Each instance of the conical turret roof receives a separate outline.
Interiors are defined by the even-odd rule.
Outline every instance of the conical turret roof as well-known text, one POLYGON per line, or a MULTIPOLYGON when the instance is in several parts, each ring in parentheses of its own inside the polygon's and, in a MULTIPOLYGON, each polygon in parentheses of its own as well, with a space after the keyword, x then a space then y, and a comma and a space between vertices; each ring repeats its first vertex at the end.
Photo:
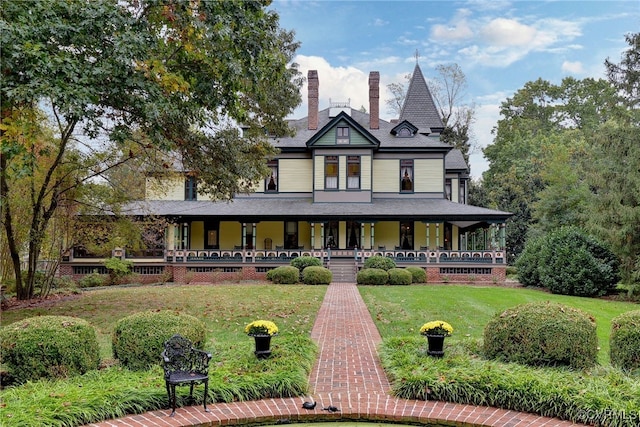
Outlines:
POLYGON ((427 132, 429 133, 440 132, 444 126, 439 113, 421 70, 419 65, 416 64, 406 95, 399 121, 407 120, 412 124, 420 129, 421 133, 427 132))

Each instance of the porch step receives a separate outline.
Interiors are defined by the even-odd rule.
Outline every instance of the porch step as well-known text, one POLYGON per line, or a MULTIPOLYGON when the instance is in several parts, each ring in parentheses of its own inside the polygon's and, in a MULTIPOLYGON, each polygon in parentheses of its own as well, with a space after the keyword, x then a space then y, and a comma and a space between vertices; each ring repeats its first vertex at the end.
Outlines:
POLYGON ((356 283, 356 267, 355 262, 353 258, 332 258, 329 263, 328 267, 332 273, 332 282, 347 283, 356 283))

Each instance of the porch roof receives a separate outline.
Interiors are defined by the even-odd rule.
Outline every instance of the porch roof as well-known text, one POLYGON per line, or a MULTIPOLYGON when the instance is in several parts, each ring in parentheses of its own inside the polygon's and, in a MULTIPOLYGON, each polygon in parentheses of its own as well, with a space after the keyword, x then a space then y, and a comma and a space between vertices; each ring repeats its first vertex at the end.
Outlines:
POLYGON ((142 201, 131 203, 124 212, 130 215, 154 215, 186 218, 191 217, 215 217, 222 220, 236 220, 244 222, 263 221, 301 220, 321 222, 331 220, 350 220, 364 222, 371 222, 385 220, 410 220, 430 222, 459 222, 462 228, 482 222, 496 223, 503 222, 510 217, 512 213, 457 203, 442 199, 393 198, 375 199, 370 203, 338 202, 314 203, 310 197, 239 197, 230 202, 194 201, 142 201))

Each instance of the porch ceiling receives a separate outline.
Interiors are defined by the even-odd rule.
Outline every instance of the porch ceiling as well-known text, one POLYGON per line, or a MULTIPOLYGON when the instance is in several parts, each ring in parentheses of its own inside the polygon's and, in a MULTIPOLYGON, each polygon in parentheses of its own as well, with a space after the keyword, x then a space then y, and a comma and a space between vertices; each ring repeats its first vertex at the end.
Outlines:
POLYGON ((275 220, 275 221, 288 220, 324 221, 331 220, 377 221, 384 220, 412 220, 429 222, 448 221, 461 221, 466 226, 479 222, 503 222, 513 214, 475 206, 461 204, 441 199, 376 199, 371 203, 313 203, 312 198, 239 197, 230 202, 192 201, 143 201, 131 203, 124 211, 126 214, 139 216, 150 215, 177 217, 215 217, 220 220, 236 220, 245 222, 275 220))

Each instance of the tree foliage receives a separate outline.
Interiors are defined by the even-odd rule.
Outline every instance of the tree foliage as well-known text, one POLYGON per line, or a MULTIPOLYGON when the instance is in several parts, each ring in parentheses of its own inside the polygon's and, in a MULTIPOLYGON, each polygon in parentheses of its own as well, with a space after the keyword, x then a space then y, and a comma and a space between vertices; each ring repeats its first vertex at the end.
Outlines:
POLYGON ((2 162, 0 173, 4 236, 8 245, 20 299, 32 297, 32 281, 44 236, 52 218, 63 202, 82 201, 75 191, 98 178, 109 181, 109 172, 133 159, 145 159, 161 172, 178 165, 198 180, 200 190, 220 199, 230 199, 235 193, 250 191, 268 172, 264 159, 275 153, 265 134, 285 135, 289 130, 284 119, 300 101, 301 75, 291 60, 298 46, 292 32, 281 30, 276 13, 265 10, 270 1, 106 0, 45 0, 34 2, 6 0, 0 13, 1 70, 2 162), (28 214, 28 236, 21 239, 15 231, 25 217, 17 217, 9 204, 19 187, 18 179, 33 174, 42 178, 30 191, 28 214), (24 112, 35 111, 42 106, 55 126, 46 151, 33 152, 24 142, 30 128, 42 127, 43 120, 24 112), (23 251, 29 253, 27 286, 21 286, 20 261, 23 251), (22 128, 25 132, 12 132, 17 121, 32 117, 22 128), (47 156, 48 164, 31 161, 47 156), (236 124, 242 124, 246 131, 238 132, 236 124))

